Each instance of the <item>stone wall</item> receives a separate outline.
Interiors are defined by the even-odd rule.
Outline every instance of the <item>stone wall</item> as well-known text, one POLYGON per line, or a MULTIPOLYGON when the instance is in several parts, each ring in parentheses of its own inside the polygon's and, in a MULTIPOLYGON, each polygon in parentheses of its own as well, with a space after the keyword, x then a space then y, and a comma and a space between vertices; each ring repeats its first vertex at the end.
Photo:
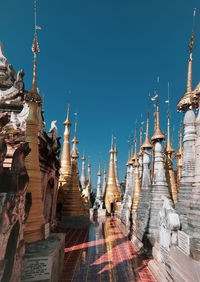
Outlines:
POLYGON ((0 184, 1 182, 0 191, 0 251, 0 281, 5 282, 16 282, 21 280, 21 274, 23 266, 23 258, 25 250, 25 244, 23 238, 24 229, 31 203, 31 194, 26 192, 29 179, 24 164, 25 157, 30 151, 27 143, 20 144, 20 146, 14 151, 11 169, 3 167, 3 161, 6 155, 7 147, 5 140, 1 138, 0 141, 0 156, 1 160, 0 165, 0 184))

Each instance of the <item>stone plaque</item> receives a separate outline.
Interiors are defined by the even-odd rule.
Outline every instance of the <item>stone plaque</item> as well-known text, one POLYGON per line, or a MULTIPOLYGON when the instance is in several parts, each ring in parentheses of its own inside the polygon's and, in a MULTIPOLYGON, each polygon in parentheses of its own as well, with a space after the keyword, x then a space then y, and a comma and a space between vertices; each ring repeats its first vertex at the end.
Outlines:
POLYGON ((185 254, 189 256, 190 254, 190 236, 186 234, 186 233, 182 231, 178 231, 178 246, 185 254))
POLYGON ((34 258, 29 258, 25 260, 24 266, 24 270, 22 276, 22 281, 24 282, 39 281, 47 279, 50 279, 51 276, 50 269, 51 258, 49 257, 36 257, 34 258))
POLYGON ((50 227, 49 223, 46 223, 44 226, 44 232, 45 238, 46 240, 49 236, 50 232, 50 227))

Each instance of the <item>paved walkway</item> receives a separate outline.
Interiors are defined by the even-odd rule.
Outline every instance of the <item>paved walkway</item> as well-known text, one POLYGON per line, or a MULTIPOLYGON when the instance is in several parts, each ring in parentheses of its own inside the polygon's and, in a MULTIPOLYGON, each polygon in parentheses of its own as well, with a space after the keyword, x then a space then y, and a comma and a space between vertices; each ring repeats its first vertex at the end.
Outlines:
POLYGON ((74 229, 66 230, 66 237, 65 260, 63 275, 61 282, 68 281, 89 281, 93 282, 97 281, 104 282, 111 281, 115 282, 146 281, 155 281, 147 267, 148 261, 141 256, 134 245, 127 238, 118 224, 116 217, 108 217, 105 222, 98 221, 91 224, 90 230, 80 230, 74 229))

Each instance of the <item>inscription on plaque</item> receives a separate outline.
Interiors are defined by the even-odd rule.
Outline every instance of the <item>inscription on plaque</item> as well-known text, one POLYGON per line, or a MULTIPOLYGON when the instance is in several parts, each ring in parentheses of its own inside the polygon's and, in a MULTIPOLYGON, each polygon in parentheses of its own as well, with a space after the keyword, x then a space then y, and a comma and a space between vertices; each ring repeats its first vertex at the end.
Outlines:
POLYGON ((22 281, 25 282, 38 281, 48 279, 50 279, 50 258, 48 257, 38 257, 34 258, 27 259, 25 260, 25 264, 24 271, 22 275, 22 281))
POLYGON ((178 246, 185 254, 189 256, 190 254, 190 236, 186 234, 186 233, 182 231, 178 231, 178 246))

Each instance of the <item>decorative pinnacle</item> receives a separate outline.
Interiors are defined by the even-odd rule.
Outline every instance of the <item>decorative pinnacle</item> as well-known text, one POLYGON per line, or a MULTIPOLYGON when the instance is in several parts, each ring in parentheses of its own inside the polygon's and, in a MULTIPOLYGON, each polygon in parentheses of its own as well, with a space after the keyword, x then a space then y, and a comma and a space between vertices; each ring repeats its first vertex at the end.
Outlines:
POLYGON ((151 149, 152 147, 151 143, 150 143, 149 139, 148 135, 149 137, 149 109, 147 113, 147 118, 146 131, 146 135, 143 145, 142 143, 142 148, 145 149, 151 149))
POLYGON ((82 160, 85 161, 86 160, 85 155, 85 150, 83 150, 83 155, 82 160))
POLYGON ((66 125, 71 126, 71 122, 69 120, 69 112, 70 104, 68 104, 67 117, 63 124, 66 125))
POLYGON ((141 156, 143 152, 142 147, 142 133, 143 129, 141 125, 140 128, 140 143, 139 156, 141 156))
POLYGON ((188 68, 187 77, 186 90, 183 96, 178 103, 178 111, 185 111, 189 109, 190 108, 195 108, 199 105, 198 104, 197 98, 195 94, 193 94, 192 85, 192 56, 194 41, 194 27, 195 19, 196 9, 194 9, 193 20, 192 34, 190 40, 189 49, 190 57, 189 55, 188 68))
POLYGON ((110 153, 114 153, 113 144, 113 134, 112 132, 111 145, 110 153))
POLYGON ((42 103, 42 99, 39 94, 38 92, 37 85, 37 69, 36 54, 40 52, 39 47, 39 45, 37 39, 37 29, 42 29, 36 25, 36 1, 34 1, 35 26, 34 38, 32 46, 32 50, 34 54, 34 61, 33 74, 32 87, 29 95, 26 96, 26 100, 31 101, 32 101, 36 102, 40 104, 42 103))
POLYGON ((165 140, 165 136, 162 132, 160 128, 159 115, 159 100, 157 97, 157 105, 156 109, 157 107, 156 116, 156 130, 154 130, 154 132, 151 138, 151 142, 155 142, 157 140, 165 140))
POLYGON ((99 169, 97 175, 100 176, 101 176, 101 164, 99 160, 99 169))
POLYGON ((76 136, 77 124, 77 114, 75 114, 76 118, 75 119, 75 124, 74 137, 72 141, 73 145, 72 152, 72 158, 78 158, 78 154, 76 144, 80 143, 79 142, 76 136))
POLYGON ((108 173, 106 171, 106 161, 104 161, 104 174, 108 173))
POLYGON ((134 162, 137 158, 137 141, 136 128, 135 129, 135 137, 134 141, 135 145, 134 155, 133 155, 132 159, 134 162))
POLYGON ((114 137, 114 153, 117 153, 118 152, 116 146, 116 137, 114 137))
POLYGON ((167 134, 167 140, 166 151, 167 153, 171 153, 175 151, 172 147, 171 145, 170 138, 170 105, 169 90, 169 81, 168 84, 168 100, 165 102, 168 103, 168 119, 167 134))

